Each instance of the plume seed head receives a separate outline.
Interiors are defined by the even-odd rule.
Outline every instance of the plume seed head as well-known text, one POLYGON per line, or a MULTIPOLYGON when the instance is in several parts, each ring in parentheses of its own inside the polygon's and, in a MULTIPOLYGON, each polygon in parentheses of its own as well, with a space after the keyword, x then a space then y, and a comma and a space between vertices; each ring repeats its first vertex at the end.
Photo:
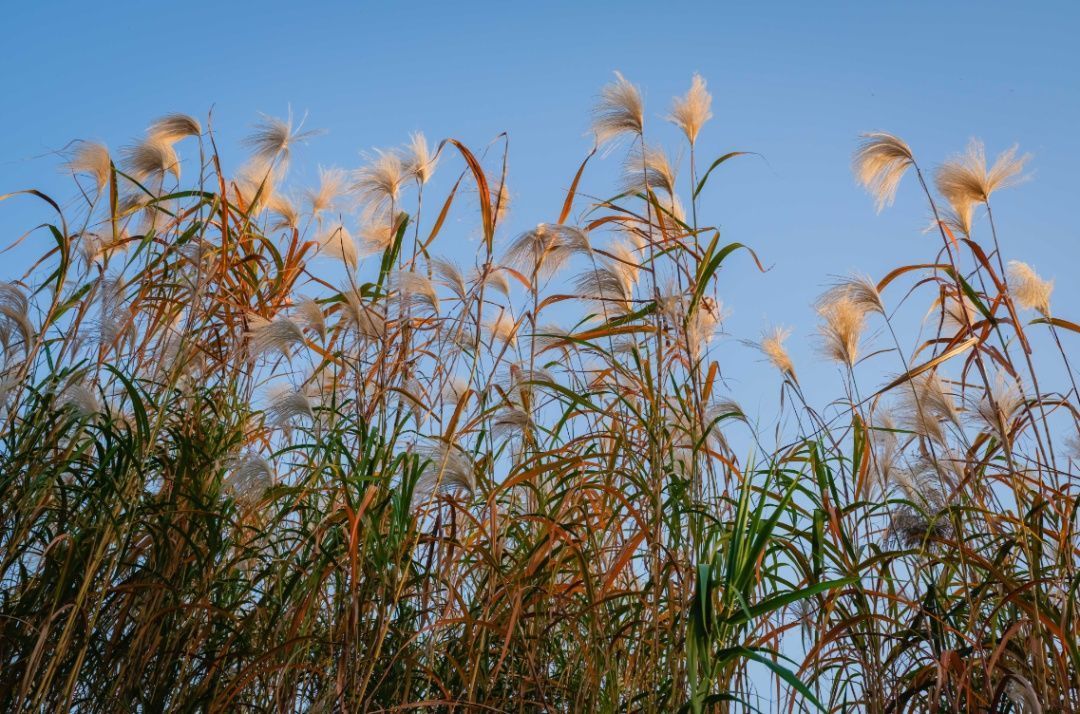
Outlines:
POLYGON ((296 144, 303 143, 318 133, 314 130, 302 131, 303 120, 294 130, 291 109, 287 118, 283 119, 266 115, 255 125, 251 134, 242 141, 251 149, 255 158, 268 165, 277 165, 281 170, 287 165, 296 144))
POLYGON ((326 169, 319 167, 319 186, 317 190, 309 190, 306 195, 312 216, 317 216, 333 207, 344 194, 347 186, 347 177, 345 171, 335 168, 326 169))
POLYGON ((960 215, 974 204, 986 203, 995 191, 1014 185, 1025 180, 1020 174, 1031 155, 1017 157, 1018 145, 1000 153, 992 167, 987 168, 984 145, 978 139, 971 139, 965 152, 951 158, 935 171, 935 182, 938 189, 960 215))
POLYGON ((277 351, 288 357, 290 347, 295 344, 303 344, 304 340, 303 333, 299 325, 287 317, 279 316, 271 320, 253 314, 248 320, 249 327, 247 335, 250 342, 250 353, 253 358, 269 351, 277 351))
POLYGON ((759 345, 760 349, 774 366, 784 375, 795 379, 793 363, 784 345, 791 333, 790 329, 778 326, 766 331, 763 335, 759 345))
POLYGON ((419 499, 428 499, 436 493, 447 493, 464 492, 471 494, 475 488, 475 478, 474 465, 469 455, 458 446, 439 441, 419 450, 427 462, 416 485, 413 496, 413 505, 419 504, 419 499))
POLYGON ((359 262, 359 252, 356 242, 343 224, 339 223, 332 226, 317 238, 320 253, 339 260, 351 269, 355 269, 359 262))
POLYGON ((275 472, 269 461, 262 456, 252 453, 236 455, 227 461, 227 467, 230 472, 226 478, 224 484, 237 501, 248 507, 256 504, 267 490, 273 486, 275 478, 275 472))
POLYGON ((557 272, 571 255, 578 254, 590 255, 592 251, 588 233, 582 229, 569 225, 540 223, 532 230, 522 234, 508 247, 505 257, 505 263, 525 271, 532 277, 548 277, 557 272))
POLYGON ((846 289, 838 290, 834 289, 827 292, 819 299, 817 309, 823 323, 819 325, 819 331, 824 341, 824 352, 830 358, 852 369, 857 360, 860 340, 865 324, 865 310, 862 303, 856 301, 846 289))
POLYGON ((615 81, 604 86, 601 91, 600 98, 593 111, 592 129, 598 144, 602 145, 628 134, 639 136, 643 133, 644 115, 643 101, 639 89, 616 71, 615 81))
POLYGON ((874 198, 878 212, 893 203, 898 185, 908 168, 914 165, 913 155, 907 144, 899 138, 885 132, 871 132, 863 135, 853 157, 853 171, 857 180, 874 198))
POLYGON ((1053 281, 1044 280, 1026 263, 1014 260, 1008 263, 1009 288, 1019 304, 1025 309, 1034 309, 1046 317, 1050 317, 1050 299, 1054 285, 1053 281))
POLYGON ((382 211, 388 204, 398 201, 401 188, 408 176, 405 165, 400 154, 396 151, 377 150, 375 155, 368 164, 354 172, 352 189, 370 212, 382 211))
POLYGON ((307 328, 313 330, 325 341, 327 334, 327 327, 324 313, 318 302, 310 298, 303 298, 294 308, 301 323, 307 328))
POLYGON ((713 115, 711 111, 712 97, 706 88, 706 82, 700 75, 695 73, 692 79, 690 88, 684 96, 675 98, 670 115, 668 119, 680 128, 691 145, 695 144, 701 128, 713 115))
POLYGON ((172 173, 179 181, 180 175, 180 163, 179 158, 171 143, 154 136, 150 136, 135 146, 127 147, 124 151, 125 164, 133 177, 140 182, 144 182, 148 179, 163 180, 166 175, 172 173))
POLYGON ((309 397, 303 390, 297 390, 289 384, 275 386, 268 390, 268 401, 267 414, 270 423, 276 426, 287 426, 294 418, 301 417, 314 418, 314 414, 309 397))
POLYGON ((65 166, 74 173, 86 174, 93 178, 97 192, 101 192, 108 183, 112 170, 112 162, 108 149, 104 144, 96 142, 81 141, 70 159, 65 166))
POLYGON ((190 136, 199 136, 202 132, 201 124, 194 118, 189 115, 181 113, 171 113, 156 119, 147 129, 148 135, 170 144, 190 136))
POLYGON ((438 161, 438 155, 433 155, 423 132, 416 132, 411 135, 407 150, 405 165, 407 171, 419 184, 426 184, 434 174, 438 161))

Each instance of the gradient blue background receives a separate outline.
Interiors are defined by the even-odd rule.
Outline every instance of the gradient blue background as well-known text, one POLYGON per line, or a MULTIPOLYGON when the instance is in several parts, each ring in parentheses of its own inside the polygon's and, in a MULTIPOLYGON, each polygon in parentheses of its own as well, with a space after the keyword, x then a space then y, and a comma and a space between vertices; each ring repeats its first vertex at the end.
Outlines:
MULTIPOLYGON (((171 110, 204 116, 211 105, 225 155, 241 160, 236 143, 260 112, 309 114, 308 125, 327 130, 298 153, 294 178, 313 177, 316 164, 357 167, 360 152, 404 142, 412 130, 424 130, 431 140, 452 136, 480 148, 504 129, 511 132, 511 232, 556 218, 564 191, 590 143, 587 118, 598 91, 616 68, 644 89, 650 133, 678 151, 678 133, 661 119, 696 70, 709 81, 715 115, 698 144, 703 158, 742 148, 765 156, 730 163, 704 193, 702 220, 721 225, 724 239, 752 245, 771 270, 760 275, 746 258, 733 257, 722 275, 721 295, 733 312, 716 350, 735 396, 767 426, 776 410, 777 376, 738 340, 756 338, 767 323, 797 326, 790 348, 809 396, 818 404, 839 393, 839 377, 814 351, 812 301, 831 276, 857 269, 879 278, 893 266, 930 260, 940 239, 921 232, 930 219, 911 179, 902 186, 896 207, 879 216, 852 178, 848 161, 859 131, 885 129, 905 137, 928 168, 980 136, 992 154, 1017 142, 1032 154, 1033 181, 997 196, 995 206, 1007 258, 1022 258, 1056 281, 1055 308, 1064 317, 1080 320, 1077 165, 1080 158, 1079 3, 870 3, 484 3, 410 2, 401 4, 42 2, 7 5, 0 28, 0 62, 5 78, 0 99, 0 193, 32 186, 70 198, 71 187, 54 152, 76 137, 102 140, 115 149, 137 136, 154 117, 171 110)), ((0 202, 0 239, 6 245, 49 214, 28 200, 0 202)), ((0 278, 16 278, 47 240, 41 235, 0 257, 0 278)), ((588 171, 585 189, 610 195, 620 161, 614 155, 588 171)), ((472 254, 474 231, 463 223, 444 230, 442 252, 472 254)))

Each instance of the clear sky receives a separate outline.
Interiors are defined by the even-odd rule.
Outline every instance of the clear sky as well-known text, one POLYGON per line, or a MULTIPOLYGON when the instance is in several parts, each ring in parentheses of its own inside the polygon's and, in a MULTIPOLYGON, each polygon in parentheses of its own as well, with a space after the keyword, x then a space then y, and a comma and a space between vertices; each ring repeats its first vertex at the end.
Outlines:
MULTIPOLYGON (((745 258, 733 258, 721 278, 721 295, 733 312, 717 351, 734 391, 750 414, 774 411, 778 379, 738 339, 755 339, 766 323, 796 326, 790 348, 809 395, 818 402, 838 393, 839 380, 813 351, 811 302, 831 276, 858 269, 878 278, 895 266, 929 260, 939 239, 921 234, 929 218, 910 179, 901 189, 896 207, 879 216, 850 175, 849 158, 859 132, 881 128, 905 137, 927 168, 964 147, 969 137, 981 137, 992 155, 1016 143, 1032 154, 1033 181, 999 195, 995 207, 1007 258, 1023 258, 1056 282, 1055 304, 1063 316, 1080 321, 1080 221, 1077 168, 1080 161, 1079 4, 1073 2, 739 3, 424 2, 390 3, 28 2, 5 6, 0 31, 0 63, 6 80, 0 98, 0 193, 30 186, 71 196, 54 152, 75 138, 100 139, 115 149, 137 136, 156 115, 179 110, 202 117, 213 105, 216 128, 228 153, 261 112, 308 114, 308 125, 327 130, 299 153, 296 171, 311 177, 317 164, 356 167, 362 151, 400 144, 415 130, 481 147, 503 130, 511 132, 512 229, 553 220, 575 169, 589 147, 588 117, 599 88, 619 70, 644 89, 650 133, 678 150, 677 130, 663 123, 672 96, 685 90, 694 71, 708 79, 715 115, 698 144, 703 158, 742 148, 765 156, 728 165, 704 193, 703 220, 721 225, 724 239, 750 244, 772 270, 760 275, 745 258)), ((25 201, 0 203, 0 237, 5 245, 47 214, 25 201)), ((589 171, 586 188, 610 196, 619 161, 613 156, 589 171)), ((0 257, 0 279, 17 277, 30 253, 22 248, 0 257)), ((466 232, 439 238, 472 252, 466 232)))

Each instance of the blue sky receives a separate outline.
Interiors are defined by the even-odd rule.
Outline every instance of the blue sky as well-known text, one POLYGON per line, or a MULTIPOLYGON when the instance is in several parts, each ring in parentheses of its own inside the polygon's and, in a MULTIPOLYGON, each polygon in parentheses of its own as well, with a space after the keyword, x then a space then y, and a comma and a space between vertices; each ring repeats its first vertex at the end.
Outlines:
MULTIPOLYGON (((964 147, 969 137, 981 137, 991 155, 1016 143, 1032 154, 1033 180, 996 198, 995 209, 1007 258, 1022 258, 1058 282, 1054 302, 1062 316, 1080 320, 1080 286, 1073 278, 1080 260, 1080 214, 1075 210, 1080 139, 1080 92, 1078 88, 1080 5, 1073 3, 595 3, 232 3, 37 2, 7 6, 0 32, 0 65, 5 71, 0 130, 0 193, 30 186, 71 197, 55 152, 74 138, 98 139, 119 148, 162 112, 183 111, 203 117, 211 106, 227 157, 260 112, 308 114, 308 125, 327 130, 298 154, 295 175, 311 177, 317 165, 358 166, 361 152, 402 143, 414 129, 481 147, 503 130, 509 131, 513 230, 554 219, 576 167, 590 146, 587 117, 599 89, 617 69, 643 88, 651 135, 678 151, 678 134, 663 121, 673 95, 684 92, 694 71, 708 79, 715 115, 698 144, 703 159, 741 148, 766 157, 729 164, 703 194, 702 219, 721 226, 724 239, 749 244, 772 270, 760 275, 747 259, 732 259, 721 279, 721 295, 733 312, 717 352, 735 393, 750 413, 775 412, 776 376, 738 340, 756 338, 764 324, 795 325, 791 349, 809 396, 819 403, 838 393, 839 379, 813 350, 811 301, 832 276, 857 269, 879 278, 894 266, 930 260, 938 239, 921 233, 929 218, 911 180, 902 186, 896 206, 879 216, 850 175, 849 158, 859 132, 883 128, 906 138, 927 168, 964 147)), ((0 203, 0 237, 6 246, 47 214, 22 199, 0 203)), ((0 258, 0 278, 17 278, 44 238, 40 236, 0 258)), ((613 156, 588 171, 586 189, 610 195, 620 160, 613 156)), ((443 252, 473 252, 465 227, 446 233, 443 252)))

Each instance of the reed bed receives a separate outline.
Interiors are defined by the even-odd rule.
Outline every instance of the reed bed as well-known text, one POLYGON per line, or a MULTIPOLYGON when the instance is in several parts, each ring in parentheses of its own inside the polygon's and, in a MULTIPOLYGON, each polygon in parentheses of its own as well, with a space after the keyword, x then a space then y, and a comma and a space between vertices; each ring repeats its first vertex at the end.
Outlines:
POLYGON ((762 269, 752 248, 722 241, 707 212, 708 178, 745 152, 698 157, 696 140, 711 116, 708 88, 699 76, 669 112, 688 164, 680 174, 659 141, 671 130, 648 124, 639 89, 620 75, 601 92, 593 116, 596 147, 569 178, 565 201, 532 230, 509 235, 506 144, 500 140, 478 153, 451 138, 432 145, 420 134, 351 171, 328 169, 306 190, 289 182, 288 167, 310 135, 290 120, 264 119, 246 142, 247 163, 227 174, 212 128, 187 115, 166 115, 121 153, 84 141, 69 151, 75 203, 27 190, 4 199, 41 202, 54 217, 29 235, 49 247, 22 276, 0 286, 0 700, 9 711, 942 711, 1070 711, 1080 709, 1076 550, 1078 396, 1066 347, 1080 328, 1052 309, 1052 285, 1023 263, 993 222, 992 195, 1023 177, 1025 158, 1009 150, 989 166, 978 143, 931 172, 897 136, 866 134, 855 153, 855 175, 883 209, 902 181, 917 182, 931 212, 935 250, 882 276, 842 278, 817 303, 822 354, 840 367, 846 388, 825 410, 806 402, 781 329, 765 328, 753 345, 776 366, 783 413, 795 424, 773 449, 725 392, 715 335, 722 327, 723 268, 762 269), (471 265, 445 258, 452 216, 476 233, 471 265), (616 187, 588 187, 593 162, 622 160, 624 181, 616 187), (897 325, 898 308, 922 303, 922 323, 897 325), (431 196, 436 171, 450 188, 431 196))

